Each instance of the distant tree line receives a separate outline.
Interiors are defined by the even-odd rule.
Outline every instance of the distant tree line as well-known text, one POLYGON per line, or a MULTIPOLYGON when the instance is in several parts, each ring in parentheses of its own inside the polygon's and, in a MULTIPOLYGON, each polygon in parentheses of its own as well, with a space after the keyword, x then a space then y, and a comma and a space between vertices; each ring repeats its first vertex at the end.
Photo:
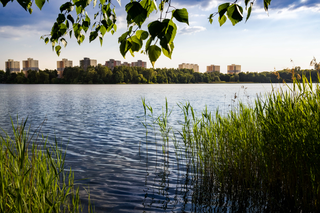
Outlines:
POLYGON ((319 69, 307 70, 301 70, 298 66, 294 69, 289 69, 273 72, 242 72, 238 74, 225 74, 217 72, 205 73, 201 73, 195 72, 191 69, 176 69, 170 68, 154 69, 150 69, 139 67, 132 67, 118 66, 112 71, 107 67, 100 65, 96 67, 89 67, 86 71, 79 67, 69 67, 65 68, 62 78, 58 78, 58 72, 54 70, 33 71, 29 70, 26 78, 23 72, 16 74, 17 73, 12 73, 8 70, 5 72, 0 69, 0 83, 36 84, 111 84, 126 83, 130 84, 163 83, 203 83, 226 82, 242 82, 265 83, 279 83, 284 81, 290 83, 293 78, 299 78, 303 75, 310 77, 316 82, 319 69))

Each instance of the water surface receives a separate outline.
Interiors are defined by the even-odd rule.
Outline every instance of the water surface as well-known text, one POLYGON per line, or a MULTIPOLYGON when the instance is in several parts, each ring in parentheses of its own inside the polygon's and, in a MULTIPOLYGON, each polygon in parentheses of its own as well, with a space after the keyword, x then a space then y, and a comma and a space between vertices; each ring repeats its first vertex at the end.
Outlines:
MULTIPOLYGON (((89 185, 91 197, 96 207, 96 212, 161 212, 165 211, 188 212, 194 211, 192 202, 190 200, 191 181, 192 177, 188 178, 188 162, 181 162, 178 170, 172 143, 170 146, 170 154, 168 159, 164 159, 161 148, 162 144, 160 137, 156 138, 150 134, 147 143, 145 128, 141 123, 144 113, 141 98, 145 98, 147 103, 153 107, 156 115, 162 112, 167 97, 169 108, 173 110, 169 121, 173 124, 182 119, 177 103, 186 103, 188 100, 199 114, 205 107, 214 112, 218 109, 221 113, 225 113, 237 104, 238 99, 251 105, 256 95, 262 93, 271 92, 273 87, 269 84, 182 84, 160 85, 6 85, 0 84, 0 127, 4 129, 10 128, 10 115, 15 119, 18 114, 20 119, 28 118, 28 123, 34 129, 44 122, 41 131, 52 142, 56 136, 61 144, 67 145, 66 165, 74 170, 76 179, 88 178, 80 182, 87 186, 89 185)), ((282 85, 272 85, 277 88, 282 85)))

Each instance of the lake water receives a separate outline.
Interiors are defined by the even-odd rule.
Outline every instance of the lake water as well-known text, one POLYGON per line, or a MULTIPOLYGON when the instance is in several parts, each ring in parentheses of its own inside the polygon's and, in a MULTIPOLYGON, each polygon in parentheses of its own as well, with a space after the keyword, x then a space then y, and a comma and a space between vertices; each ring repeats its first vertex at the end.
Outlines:
MULTIPOLYGON (((152 133, 147 142, 145 128, 141 123, 144 112, 141 98, 145 98, 147 103, 153 107, 157 116, 165 105, 165 98, 167 98, 169 107, 173 111, 169 121, 178 128, 177 122, 182 118, 177 103, 184 103, 188 100, 196 111, 201 112, 206 105, 209 110, 215 112, 218 108, 221 113, 225 113, 237 104, 238 99, 251 105, 257 94, 271 92, 272 88, 271 84, 242 84, 183 84, 161 85, 6 85, 0 84, 0 127, 6 130, 10 129, 10 115, 15 121, 17 114, 22 119, 28 118, 28 123, 34 130, 44 121, 41 131, 52 143, 57 137, 60 144, 67 145, 66 167, 74 170, 76 179, 87 178, 80 182, 90 189, 90 196, 95 205, 97 212, 163 212, 167 211, 180 212, 189 212, 194 211, 190 196, 192 192, 192 183, 188 183, 187 163, 182 163, 178 169, 172 143, 170 145, 170 157, 165 161, 162 155, 161 140, 153 137, 152 133)), ((278 89, 283 85, 272 85, 278 89)), ((82 194, 86 193, 82 189, 82 194)))

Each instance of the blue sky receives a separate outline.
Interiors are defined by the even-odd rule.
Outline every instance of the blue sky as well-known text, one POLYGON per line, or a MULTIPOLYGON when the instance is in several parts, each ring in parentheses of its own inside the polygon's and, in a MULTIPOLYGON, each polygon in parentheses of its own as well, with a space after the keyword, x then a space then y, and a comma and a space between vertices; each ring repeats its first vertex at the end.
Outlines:
MULTIPOLYGON (((306 69, 310 68, 309 63, 314 56, 320 61, 320 1, 310 0, 272 0, 268 15, 262 8, 262 0, 256 0, 251 17, 247 23, 242 22, 233 27, 229 21, 220 28, 216 16, 213 24, 209 24, 208 16, 212 13, 217 11, 217 6, 227 0, 172 0, 173 6, 180 8, 185 7, 189 12, 189 27, 185 24, 178 24, 178 33, 175 40, 175 48, 171 60, 162 55, 156 63, 155 67, 177 68, 179 63, 194 63, 199 64, 201 73, 206 71, 206 66, 213 64, 221 66, 221 72, 226 73, 227 64, 240 64, 243 71, 255 72, 279 70, 296 66, 306 69)), ((87 39, 79 46, 74 39, 68 39, 68 48, 62 48, 62 52, 59 58, 51 49, 51 45, 45 45, 40 36, 49 33, 59 11, 60 6, 66 0, 51 0, 40 10, 33 6, 34 13, 30 15, 15 2, 9 2, 6 7, 0 6, 0 45, 1 49, 0 60, 0 70, 4 68, 4 62, 8 59, 13 59, 21 62, 29 57, 39 60, 40 69, 56 69, 56 61, 66 58, 73 60, 74 65, 79 65, 79 61, 84 57, 89 57, 93 59, 97 59, 99 63, 103 64, 111 58, 129 62, 135 61, 140 59, 146 61, 149 68, 151 65, 147 56, 142 54, 136 54, 134 58, 128 53, 125 60, 120 54, 117 39, 126 29, 124 6, 128 1, 122 0, 122 7, 116 6, 118 31, 113 35, 105 35, 102 48, 98 40, 91 43, 87 39)), ((150 20, 158 18, 158 14, 153 13, 150 20)), ((90 9, 89 14, 94 11, 90 9)))

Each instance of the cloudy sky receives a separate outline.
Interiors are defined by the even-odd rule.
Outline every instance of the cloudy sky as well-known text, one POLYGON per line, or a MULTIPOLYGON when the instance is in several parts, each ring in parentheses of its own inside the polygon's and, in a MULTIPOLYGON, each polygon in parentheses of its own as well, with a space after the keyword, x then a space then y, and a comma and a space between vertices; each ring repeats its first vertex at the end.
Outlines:
MULTIPOLYGON (((179 63, 194 63, 199 64, 201 72, 206 72, 206 66, 213 64, 221 66, 221 72, 226 73, 227 64, 238 64, 242 65, 242 71, 257 72, 278 70, 299 66, 304 69, 310 69, 309 63, 314 56, 320 62, 320 1, 310 0, 272 0, 268 15, 262 8, 262 0, 256 0, 251 17, 247 23, 242 22, 233 27, 230 21, 220 27, 216 16, 212 25, 208 23, 208 16, 217 11, 217 6, 221 3, 227 2, 227 0, 172 0, 172 5, 178 8, 186 7, 188 11, 190 25, 178 24, 178 33, 175 40, 175 48, 171 60, 162 55, 156 63, 155 67, 177 68, 179 63)), ((96 59, 102 64, 109 59, 113 59, 130 62, 141 59, 147 61, 148 67, 151 66, 147 56, 142 54, 136 54, 134 58, 128 53, 125 60, 120 54, 117 39, 126 29, 124 7, 128 0, 122 0, 122 7, 116 6, 118 31, 113 35, 105 35, 102 48, 98 40, 91 43, 87 39, 79 46, 74 39, 68 39, 68 48, 62 48, 62 52, 59 58, 51 49, 51 44, 45 45, 39 36, 48 34, 59 12, 59 7, 67 0, 51 0, 40 10, 33 6, 33 12, 31 16, 15 2, 9 2, 6 7, 0 6, 0 70, 4 69, 6 59, 13 59, 21 62, 29 57, 39 60, 40 69, 56 69, 56 61, 66 58, 73 61, 74 65, 79 65, 79 60, 85 57, 96 59)), ((153 13, 150 20, 157 18, 159 14, 153 13)), ((90 9, 89 14, 95 11, 90 9)))

